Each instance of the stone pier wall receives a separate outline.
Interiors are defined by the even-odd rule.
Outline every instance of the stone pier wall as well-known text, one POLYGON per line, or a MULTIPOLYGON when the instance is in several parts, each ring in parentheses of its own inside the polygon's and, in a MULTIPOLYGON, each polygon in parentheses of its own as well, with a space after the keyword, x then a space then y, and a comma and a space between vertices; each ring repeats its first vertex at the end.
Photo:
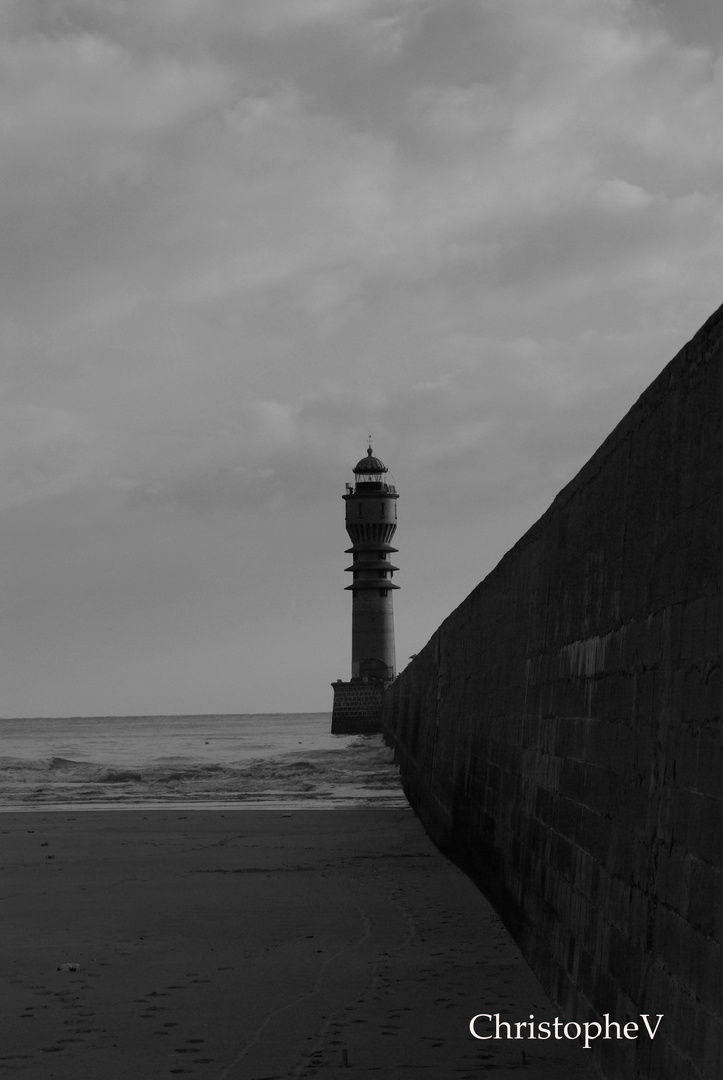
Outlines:
MULTIPOLYGON (((396 750, 407 795, 435 839, 467 864, 495 903, 551 997, 570 1020, 640 1021, 640 1014, 665 1014, 654 1039, 595 1041, 591 1055, 608 1080, 710 1080, 723 1075, 723 378, 723 307, 664 370, 553 505, 439 629, 385 695, 384 727, 396 750)), ((494 1003, 479 1003, 480 1011, 495 1012, 494 1003)))

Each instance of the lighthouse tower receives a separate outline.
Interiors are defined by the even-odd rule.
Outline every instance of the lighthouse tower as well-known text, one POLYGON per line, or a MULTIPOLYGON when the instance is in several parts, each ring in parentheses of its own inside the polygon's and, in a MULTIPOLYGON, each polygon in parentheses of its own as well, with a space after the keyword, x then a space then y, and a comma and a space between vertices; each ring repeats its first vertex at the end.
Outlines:
POLYGON ((396 569, 389 557, 398 550, 390 544, 397 526, 396 489, 387 479, 388 470, 369 445, 365 456, 354 467, 355 484, 346 484, 346 528, 353 545, 346 551, 352 555, 352 565, 346 568, 352 575, 352 583, 346 587, 352 594, 352 638, 351 681, 334 683, 333 733, 380 731, 383 692, 385 687, 396 675, 392 592, 399 587, 391 582, 396 569))

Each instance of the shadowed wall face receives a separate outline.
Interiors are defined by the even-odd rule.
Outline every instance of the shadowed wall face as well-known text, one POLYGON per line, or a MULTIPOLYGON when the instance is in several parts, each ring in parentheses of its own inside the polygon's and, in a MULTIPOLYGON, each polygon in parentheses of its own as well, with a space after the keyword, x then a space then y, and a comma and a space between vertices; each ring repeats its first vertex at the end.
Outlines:
POLYGON ((545 515, 448 619, 385 695, 385 728, 395 744, 407 793, 433 835, 470 861, 550 993, 572 1019, 640 1020, 640 1013, 665 1014, 654 1040, 595 1042, 592 1050, 605 1076, 677 1080, 707 1080, 723 1074, 723 431, 723 308, 666 368, 545 515))

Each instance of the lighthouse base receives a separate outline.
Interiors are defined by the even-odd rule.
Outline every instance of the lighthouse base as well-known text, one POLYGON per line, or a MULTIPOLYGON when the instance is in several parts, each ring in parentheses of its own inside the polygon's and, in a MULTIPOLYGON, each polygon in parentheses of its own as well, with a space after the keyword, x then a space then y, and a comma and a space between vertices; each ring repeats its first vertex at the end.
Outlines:
POLYGON ((331 734, 367 734, 381 732, 383 696, 386 684, 382 681, 359 678, 346 682, 340 680, 332 684, 334 695, 331 734))

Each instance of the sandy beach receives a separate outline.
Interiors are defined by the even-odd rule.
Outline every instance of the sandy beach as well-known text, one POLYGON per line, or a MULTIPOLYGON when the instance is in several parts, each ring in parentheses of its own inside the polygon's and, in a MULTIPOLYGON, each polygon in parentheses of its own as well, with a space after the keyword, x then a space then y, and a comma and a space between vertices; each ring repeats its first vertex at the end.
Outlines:
POLYGON ((477 1013, 501 1013, 506 1020, 553 1019, 557 1014, 489 905, 469 879, 437 851, 410 810, 359 808, 345 810, 261 811, 144 810, 7 813, 0 815, 0 907, 3 930, 0 1067, 6 1075, 41 1080, 151 1080, 174 1075, 213 1080, 430 1076, 463 1080, 516 1073, 531 1080, 592 1080, 589 1052, 567 1041, 477 1041, 469 1034, 469 1019, 477 1013))

